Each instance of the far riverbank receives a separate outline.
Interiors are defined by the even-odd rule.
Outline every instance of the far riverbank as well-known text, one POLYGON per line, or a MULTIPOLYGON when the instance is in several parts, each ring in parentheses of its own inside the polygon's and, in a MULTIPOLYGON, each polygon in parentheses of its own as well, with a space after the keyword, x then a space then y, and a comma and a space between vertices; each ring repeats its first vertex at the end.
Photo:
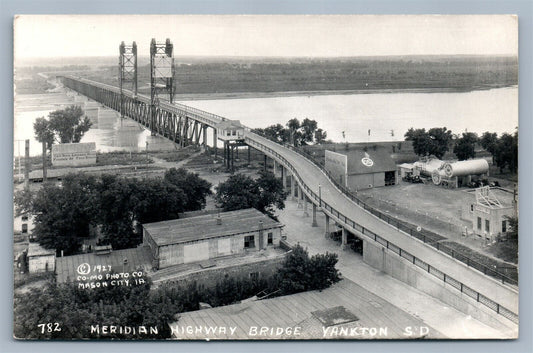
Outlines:
POLYGON ((517 85, 496 85, 492 86, 479 86, 468 88, 419 88, 385 89, 368 89, 346 90, 326 90, 304 91, 287 91, 265 92, 245 92, 205 93, 175 94, 174 101, 216 100, 237 99, 269 98, 307 96, 336 95, 385 94, 388 93, 394 94, 399 93, 457 93, 479 91, 483 91, 500 88, 517 88, 517 85))

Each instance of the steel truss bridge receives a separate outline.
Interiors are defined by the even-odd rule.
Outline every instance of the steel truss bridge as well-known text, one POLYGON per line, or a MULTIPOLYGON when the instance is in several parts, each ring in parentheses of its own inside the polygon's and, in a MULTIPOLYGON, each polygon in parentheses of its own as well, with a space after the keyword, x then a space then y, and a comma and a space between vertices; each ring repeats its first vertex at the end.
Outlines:
MULTIPOLYGON (((285 182, 290 175, 291 183, 291 196, 300 198, 312 204, 313 224, 316 224, 316 215, 317 209, 326 215, 326 230, 328 230, 330 220, 375 247, 380 247, 385 257, 395 257, 413 270, 425 273, 438 281, 441 286, 483 310, 491 310, 513 322, 518 324, 518 291, 516 287, 497 280, 443 252, 438 251, 433 247, 401 229, 399 224, 389 223, 373 214, 363 205, 345 192, 318 166, 297 151, 278 144, 245 129, 243 142, 274 160, 274 165, 279 164, 285 182)), ((124 116, 131 118, 156 133, 169 139, 182 146, 193 144, 200 144, 207 148, 207 128, 214 128, 213 147, 217 142, 216 126, 226 118, 177 103, 160 102, 156 109, 156 119, 151 124, 150 97, 142 95, 133 95, 131 91, 123 91, 124 116)), ((115 110, 120 111, 121 97, 119 88, 85 79, 70 76, 60 77, 65 86, 115 110)), ((417 283, 404 274, 402 280, 416 287, 417 283)))

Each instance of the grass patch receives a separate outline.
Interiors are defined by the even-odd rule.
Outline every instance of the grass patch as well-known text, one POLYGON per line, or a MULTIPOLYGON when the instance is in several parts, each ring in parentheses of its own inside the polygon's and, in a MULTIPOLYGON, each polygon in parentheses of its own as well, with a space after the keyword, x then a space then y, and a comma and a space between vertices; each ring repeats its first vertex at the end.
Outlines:
POLYGON ((97 153, 97 166, 112 165, 124 165, 145 164, 154 163, 150 156, 143 152, 136 152, 116 151, 118 152, 97 153))
POLYGON ((14 283, 14 288, 19 288, 25 285, 43 280, 53 281, 55 280, 55 276, 54 272, 41 272, 37 273, 28 273, 17 276, 19 278, 15 278, 14 283))
MULTIPOLYGON (((445 241, 440 243, 443 244, 464 256, 468 257, 469 259, 485 266, 492 270, 494 270, 514 280, 518 280, 518 271, 516 267, 494 259, 489 257, 470 248, 461 244, 455 242, 449 241, 445 241)), ((492 275, 489 271, 487 274, 492 275)))
POLYGON ((491 254, 505 261, 510 262, 517 264, 518 262, 518 241, 504 241, 502 242, 498 242, 490 246, 488 250, 491 254))
POLYGON ((151 155, 158 158, 162 159, 168 162, 179 162, 190 157, 190 156, 199 151, 199 148, 195 146, 191 146, 186 148, 177 150, 170 151, 166 151, 152 152, 151 155))

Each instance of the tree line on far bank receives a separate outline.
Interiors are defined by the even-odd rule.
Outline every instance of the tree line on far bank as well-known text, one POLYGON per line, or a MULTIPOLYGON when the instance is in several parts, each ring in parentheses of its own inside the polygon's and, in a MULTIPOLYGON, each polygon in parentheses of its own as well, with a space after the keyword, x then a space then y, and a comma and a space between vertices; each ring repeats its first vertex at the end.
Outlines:
POLYGON ((432 128, 427 131, 423 128, 419 129, 410 128, 404 135, 406 141, 411 141, 416 155, 423 157, 434 156, 441 160, 451 146, 453 152, 459 160, 467 160, 476 156, 475 147, 479 145, 492 155, 493 163, 500 168, 501 173, 506 167, 511 173, 516 173, 518 168, 518 130, 514 134, 504 133, 498 137, 497 133, 485 132, 480 136, 472 132, 463 132, 461 136, 455 135, 445 127, 441 128, 432 128))

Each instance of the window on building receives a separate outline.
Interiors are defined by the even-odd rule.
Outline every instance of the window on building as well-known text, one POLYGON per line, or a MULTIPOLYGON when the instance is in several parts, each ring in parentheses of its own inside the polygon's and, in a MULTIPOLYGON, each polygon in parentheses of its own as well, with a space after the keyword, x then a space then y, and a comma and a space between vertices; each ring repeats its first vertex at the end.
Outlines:
POLYGON ((502 233, 506 233, 507 229, 507 222, 508 221, 504 220, 502 222, 502 233))
POLYGON ((273 243, 273 233, 271 232, 269 233, 268 234, 268 239, 267 243, 268 245, 272 245, 273 243))
POLYGON ((21 218, 22 221, 28 221, 28 215, 23 215, 21 218))
POLYGON ((252 234, 252 236, 245 236, 244 239, 244 247, 247 248, 254 248, 255 246, 255 238, 252 234))
POLYGON ((28 233, 28 224, 24 223, 22 225, 22 233, 24 234, 28 233))
POLYGON ((470 209, 471 212, 475 211, 474 210, 474 206, 475 205, 471 204, 470 209))
POLYGON ((235 136, 236 136, 236 130, 232 130, 232 135, 235 136))
POLYGON ((482 229, 482 221, 481 217, 477 217, 477 229, 480 230, 482 229))
POLYGON ((489 220, 485 220, 485 230, 488 234, 490 231, 490 222, 489 220))

